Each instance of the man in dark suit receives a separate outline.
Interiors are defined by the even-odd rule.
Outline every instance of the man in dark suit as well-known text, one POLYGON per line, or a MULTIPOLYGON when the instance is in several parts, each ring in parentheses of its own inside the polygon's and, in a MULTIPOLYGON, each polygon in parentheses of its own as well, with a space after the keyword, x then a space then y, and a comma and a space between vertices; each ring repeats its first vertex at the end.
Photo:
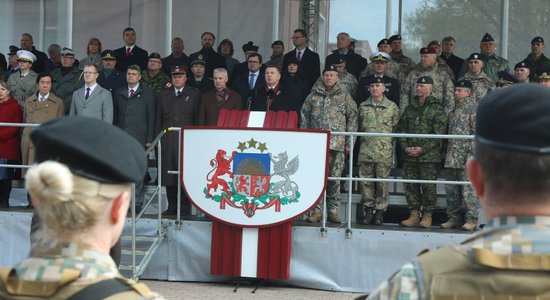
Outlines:
POLYGON ((300 63, 299 68, 301 71, 305 80, 309 83, 308 92, 320 76, 320 60, 319 55, 311 50, 307 47, 308 37, 307 32, 303 29, 296 29, 293 34, 292 39, 295 49, 286 54, 285 55, 283 61, 283 74, 285 74, 288 66, 288 62, 290 57, 294 57, 300 63))
POLYGON ((36 57, 36 61, 32 65, 31 69, 37 73, 41 73, 45 71, 45 67, 48 56, 43 52, 36 49, 34 45, 33 38, 29 33, 22 33, 20 41, 20 49, 29 51, 33 53, 36 57))
POLYGON ((333 61, 338 58, 343 57, 346 62, 346 70, 351 74, 358 80, 361 72, 367 65, 367 60, 360 55, 355 53, 353 49, 350 48, 350 44, 351 42, 349 34, 345 32, 342 32, 337 35, 337 49, 332 52, 332 54, 328 55, 325 60, 325 65, 328 65, 328 62, 333 61))
POLYGON ((117 58, 117 64, 116 68, 122 72, 126 72, 128 66, 134 64, 139 66, 143 70, 147 69, 148 57, 148 52, 141 48, 136 45, 136 33, 134 29, 130 27, 124 29, 123 34, 124 46, 115 50, 114 51, 117 58))
MULTIPOLYGON (((126 74, 127 85, 120 87, 113 95, 114 116, 113 121, 113 125, 117 126, 125 131, 137 140, 144 148, 148 147, 154 139, 155 129, 155 94, 154 90, 145 84, 140 84, 141 74, 141 70, 139 66, 135 65, 129 65, 126 74)), ((144 186, 144 181, 142 180, 136 183, 135 191, 136 195, 136 213, 140 212, 145 199, 144 186)))
POLYGON ((167 76, 171 76, 171 66, 189 66, 191 62, 190 58, 184 52, 184 43, 183 39, 179 37, 172 38, 171 47, 172 51, 170 55, 162 59, 162 69, 166 74, 167 76))
POLYGON ((235 65, 231 74, 232 78, 230 78, 230 83, 232 83, 234 78, 236 78, 243 74, 246 74, 248 70, 248 57, 253 53, 258 53, 259 47, 260 46, 254 45, 252 41, 248 42, 242 46, 242 49, 244 53, 245 59, 244 61, 235 65))
POLYGON ((265 74, 265 85, 258 88, 257 92, 252 99, 250 109, 254 111, 296 111, 298 106, 296 98, 291 90, 286 90, 280 85, 281 73, 277 66, 271 65, 266 67, 265 74))
POLYGON ((233 81, 232 85, 232 89, 240 95, 243 101, 243 109, 250 109, 250 107, 252 100, 259 90, 265 86, 265 67, 262 63, 262 57, 259 53, 254 53, 249 56, 247 61, 248 65, 248 72, 239 76, 233 81))
POLYGON ((400 86, 399 81, 395 78, 386 75, 386 71, 388 67, 388 63, 391 59, 388 53, 382 52, 374 52, 370 57, 370 59, 373 63, 373 74, 361 78, 358 85, 357 92, 355 99, 358 105, 362 102, 368 99, 371 95, 369 90, 370 84, 369 84, 372 77, 380 77, 384 83, 386 87, 384 94, 387 98, 399 106, 400 98, 400 86))
POLYGON ((456 46, 456 40, 451 36, 449 36, 442 39, 442 50, 440 58, 443 59, 452 70, 454 74, 454 81, 458 80, 460 70, 465 60, 453 54, 453 52, 456 46))
POLYGON ((215 37, 213 33, 209 32, 204 32, 201 36, 201 41, 202 49, 190 55, 191 62, 192 61, 196 60, 199 55, 202 54, 206 63, 206 71, 205 75, 208 79, 213 77, 213 70, 217 68, 226 68, 225 58, 214 50, 213 48, 215 41, 215 37))

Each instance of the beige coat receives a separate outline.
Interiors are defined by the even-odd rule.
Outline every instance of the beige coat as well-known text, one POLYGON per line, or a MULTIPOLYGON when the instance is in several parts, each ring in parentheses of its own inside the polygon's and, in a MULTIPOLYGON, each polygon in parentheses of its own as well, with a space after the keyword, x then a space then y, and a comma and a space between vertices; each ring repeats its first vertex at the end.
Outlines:
MULTIPOLYGON (((23 123, 40 124, 60 117, 64 115, 64 101, 51 93, 47 99, 43 101, 38 101, 36 93, 25 100, 24 106, 23 119, 23 123)), ((22 158, 22 163, 26 165, 34 163, 35 150, 30 139, 30 134, 34 127, 25 127, 22 132, 21 144, 22 158)), ((26 169, 23 169, 23 174, 24 172, 26 169)))

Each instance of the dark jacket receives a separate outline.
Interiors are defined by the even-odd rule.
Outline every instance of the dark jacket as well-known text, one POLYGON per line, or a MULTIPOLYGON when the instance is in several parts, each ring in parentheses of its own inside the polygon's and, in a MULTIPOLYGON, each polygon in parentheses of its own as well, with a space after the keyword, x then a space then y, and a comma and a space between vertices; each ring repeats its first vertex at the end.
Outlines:
POLYGON ((57 68, 51 72, 52 78, 52 92, 57 96, 63 100, 65 109, 65 114, 68 114, 70 108, 73 92, 84 86, 84 80, 81 72, 78 67, 73 65, 72 69, 67 73, 64 76, 61 68, 57 68))
MULTIPOLYGON (((400 102, 400 85, 398 80, 394 78, 384 75, 382 78, 385 84, 386 88, 384 95, 398 106, 399 106, 400 102)), ((369 90, 369 86, 368 81, 375 75, 370 75, 366 77, 362 77, 358 84, 357 93, 355 99, 358 105, 369 98, 371 95, 369 90)))
POLYGON ((440 56, 441 60, 442 58, 452 70, 454 74, 454 81, 458 81, 459 75, 461 68, 464 63, 464 59, 461 58, 453 54, 449 56, 447 56, 442 53, 440 56))
POLYGON ((191 62, 196 59, 197 59, 199 54, 201 54, 205 57, 202 59, 206 61, 206 69, 205 76, 209 78, 213 78, 213 70, 217 68, 226 68, 225 58, 216 52, 211 48, 202 48, 201 50, 190 55, 191 62))
MULTIPOLYGON (((299 68, 304 76, 304 78, 308 83, 308 92, 310 91, 313 85, 321 75, 320 68, 320 60, 319 55, 315 52, 306 47, 301 58, 299 68)), ((283 64, 283 76, 287 73, 288 61, 291 57, 296 58, 296 49, 293 50, 284 55, 283 64)))
MULTIPOLYGON (((360 55, 355 53, 353 49, 348 49, 348 52, 343 56, 346 61, 346 68, 347 72, 353 75, 357 79, 359 79, 360 74, 363 69, 367 66, 368 62, 365 58, 360 55)), ((325 67, 329 61, 335 57, 341 56, 338 49, 336 49, 331 54, 326 57, 325 62, 325 67)))
POLYGON ((113 93, 114 111, 113 125, 122 129, 135 138, 144 146, 148 142, 152 142, 155 137, 155 117, 156 115, 155 94, 154 90, 141 82, 131 99, 128 94, 128 86, 123 86, 119 88, 113 93))
POLYGON ((148 60, 148 52, 145 50, 135 45, 130 53, 130 56, 126 57, 126 46, 124 46, 115 50, 114 51, 117 61, 116 68, 121 71, 125 73, 129 65, 133 65, 134 64, 139 66, 143 70, 147 70, 148 60))
POLYGON ((232 110, 241 110, 243 106, 242 100, 239 94, 234 91, 227 89, 226 97, 220 102, 218 101, 216 93, 216 89, 211 89, 211 90, 201 95, 199 110, 198 115, 198 121, 197 125, 208 126, 216 126, 218 121, 219 113, 221 109, 232 110))
POLYGON ((298 104, 295 95, 289 90, 283 90, 280 84, 273 89, 275 90, 270 91, 265 84, 263 88, 259 88, 256 93, 252 99, 250 110, 255 111, 297 111, 298 104))
POLYGON ((116 69, 115 69, 108 75, 110 76, 105 75, 108 73, 104 70, 100 71, 97 81, 99 85, 113 93, 120 87, 126 85, 126 77, 123 73, 116 69))
POLYGON ((162 59, 162 69, 170 78, 171 74, 171 67, 174 66, 179 66, 186 65, 188 68, 191 62, 189 56, 188 56, 184 53, 178 58, 174 57, 172 54, 162 59))
POLYGON ((242 99, 243 103, 243 109, 249 109, 249 105, 257 93, 259 89, 265 87, 265 72, 260 69, 258 77, 255 83, 254 89, 250 90, 248 85, 249 77, 249 73, 242 74, 233 81, 232 85, 232 89, 240 95, 242 99))

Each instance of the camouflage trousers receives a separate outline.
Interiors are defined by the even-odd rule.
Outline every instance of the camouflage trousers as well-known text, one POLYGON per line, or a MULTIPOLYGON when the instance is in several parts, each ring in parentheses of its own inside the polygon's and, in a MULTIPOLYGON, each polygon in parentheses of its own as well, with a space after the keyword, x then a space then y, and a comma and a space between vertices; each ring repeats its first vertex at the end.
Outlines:
MULTIPOLYGON (((370 207, 378 210, 385 211, 389 202, 389 182, 375 182, 361 181, 359 184, 362 196, 361 201, 365 207, 370 207)), ((388 178, 390 174, 392 163, 366 162, 359 162, 358 168, 359 170, 359 177, 366 178, 388 178)))
MULTIPOLYGON (((456 220, 461 220, 462 215, 461 214, 462 203, 464 202, 466 208, 466 212, 464 218, 466 221, 471 220, 477 222, 480 204, 471 185, 446 185, 446 192, 447 212, 448 218, 452 218, 456 220)), ((466 169, 450 169, 448 180, 457 181, 468 181, 466 169)))
MULTIPOLYGON (((418 210, 422 207, 423 212, 426 212, 430 213, 434 211, 437 196, 436 191, 436 184, 428 184, 410 183, 404 185, 407 203, 410 210, 418 210)), ((437 179, 437 174, 439 163, 409 162, 404 162, 403 175, 404 179, 435 180, 437 179)))
MULTIPOLYGON (((327 184, 326 194, 327 204, 327 210, 335 210, 339 209, 340 205, 341 198, 340 187, 340 180, 329 180, 327 184)), ((338 177, 342 175, 344 169, 345 159, 345 153, 338 151, 330 150, 329 155, 329 177, 338 177)), ((322 202, 319 202, 317 208, 322 211, 322 202)))

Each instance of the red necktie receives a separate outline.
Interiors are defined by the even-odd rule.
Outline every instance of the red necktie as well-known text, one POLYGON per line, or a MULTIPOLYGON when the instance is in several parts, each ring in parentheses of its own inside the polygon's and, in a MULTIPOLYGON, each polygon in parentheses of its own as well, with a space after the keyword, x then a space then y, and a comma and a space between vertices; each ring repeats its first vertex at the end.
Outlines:
POLYGON ((130 89, 130 97, 129 95, 130 98, 134 96, 134 89, 130 89))
POLYGON ((126 57, 129 57, 131 54, 131 48, 128 47, 126 53, 126 57))
POLYGON ((297 53, 297 57, 296 58, 299 63, 301 60, 301 53, 299 50, 297 53))

